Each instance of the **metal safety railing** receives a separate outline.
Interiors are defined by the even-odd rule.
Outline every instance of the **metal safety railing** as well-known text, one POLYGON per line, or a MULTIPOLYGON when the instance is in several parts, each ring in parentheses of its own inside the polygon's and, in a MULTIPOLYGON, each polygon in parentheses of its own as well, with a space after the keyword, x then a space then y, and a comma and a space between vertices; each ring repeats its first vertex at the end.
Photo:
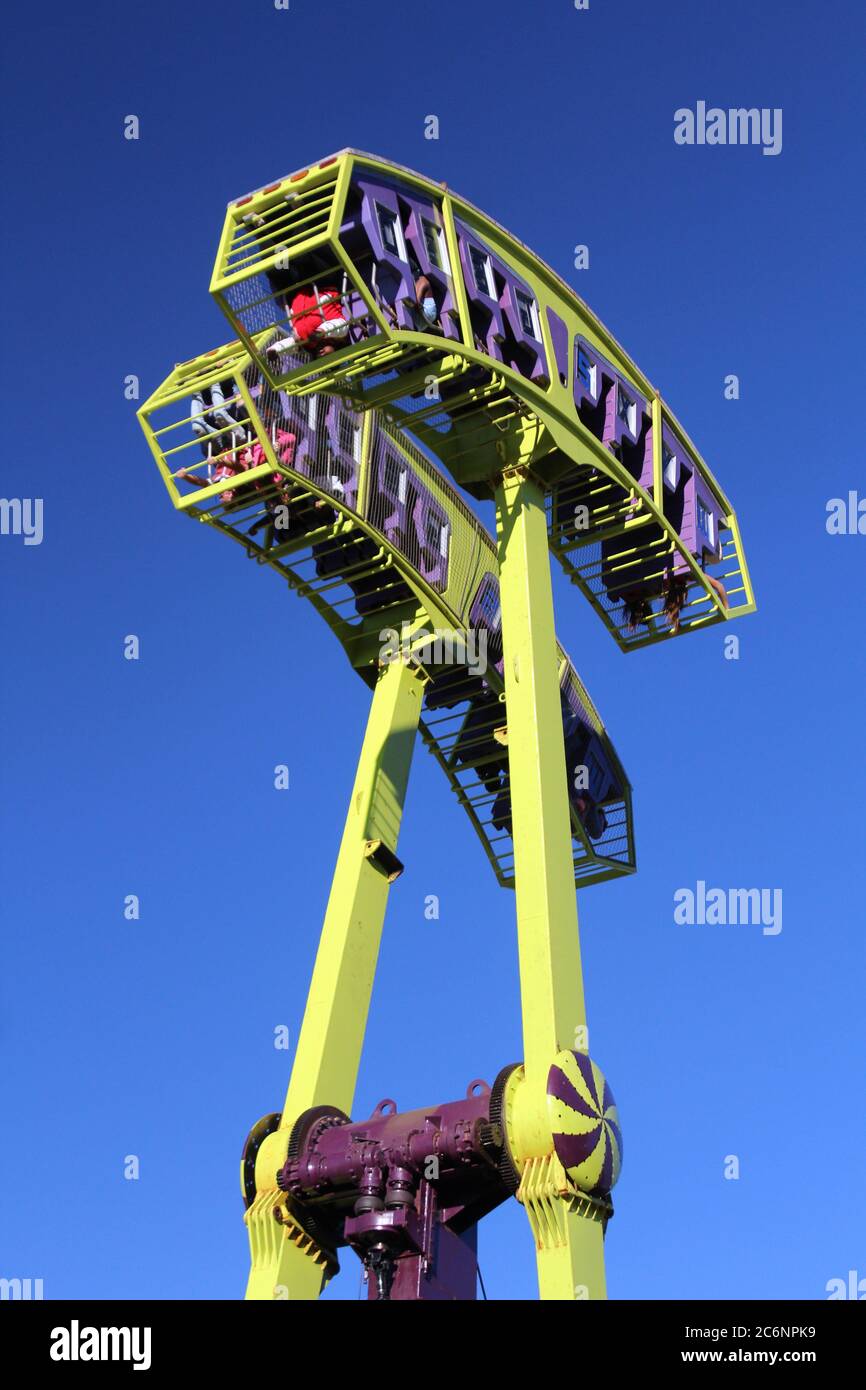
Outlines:
MULTIPOLYGON (((373 666, 381 657, 382 630, 404 631, 417 618, 419 598, 428 616, 427 627, 414 634, 413 659, 430 678, 421 733, 470 818, 501 884, 514 883, 507 748, 496 740, 498 725, 508 726, 503 691, 496 549, 484 525, 420 448, 375 413, 361 413, 342 397, 313 394, 301 397, 275 387, 239 344, 233 343, 177 367, 140 410, 141 423, 175 506, 241 544, 249 558, 273 569, 326 619, 360 670, 373 666)), ((572 811, 575 879, 584 884, 630 871, 634 860, 628 786, 617 762, 619 791, 604 800, 604 833, 591 837, 574 806, 572 811)), ((585 728, 603 742, 606 763, 617 761, 598 717, 564 654, 559 653, 564 685, 585 728)), ((274 338, 270 331, 258 340, 263 353, 274 338)))

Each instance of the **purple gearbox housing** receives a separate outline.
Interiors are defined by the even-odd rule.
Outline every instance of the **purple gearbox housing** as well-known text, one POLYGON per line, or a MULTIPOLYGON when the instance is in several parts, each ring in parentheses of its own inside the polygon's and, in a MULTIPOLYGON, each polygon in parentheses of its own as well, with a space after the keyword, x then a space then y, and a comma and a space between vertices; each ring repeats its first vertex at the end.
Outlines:
POLYGON ((329 1256, 341 1246, 350 1246, 364 1263, 370 1300, 475 1300, 477 1280, 476 1223, 517 1189, 518 1174, 507 1153, 501 1113, 503 1089, 514 1067, 506 1067, 491 1087, 481 1080, 471 1082, 462 1100, 400 1114, 392 1100, 382 1100, 368 1119, 354 1122, 336 1108, 321 1105, 302 1114, 291 1131, 286 1162, 277 1175, 278 1186, 286 1193, 292 1215, 329 1256))
MULTIPOLYGON (((282 1198, 272 1209, 275 1220, 308 1237, 326 1279, 338 1271, 337 1249, 348 1246, 360 1257, 366 1276, 368 1301, 475 1301, 480 1277, 477 1256, 478 1221, 519 1190, 527 1157, 511 1147, 516 1095, 526 1078, 521 1064, 513 1063, 501 1069, 492 1087, 482 1080, 471 1081, 462 1099, 399 1114, 394 1100, 381 1100, 367 1120, 353 1120, 335 1106, 319 1105, 300 1114, 289 1134, 285 1160, 275 1175, 282 1198)), ((563 1170, 561 1177, 575 1198, 589 1204, 605 1227, 614 1210, 609 1196, 622 1164, 622 1139, 616 1102, 602 1073, 586 1054, 564 1051, 554 1057, 547 1076, 545 1109, 540 1118, 563 1170)), ((260 1120, 247 1137, 242 1157, 242 1184, 247 1208, 255 1203, 262 1142, 282 1125, 278 1111, 260 1120)))

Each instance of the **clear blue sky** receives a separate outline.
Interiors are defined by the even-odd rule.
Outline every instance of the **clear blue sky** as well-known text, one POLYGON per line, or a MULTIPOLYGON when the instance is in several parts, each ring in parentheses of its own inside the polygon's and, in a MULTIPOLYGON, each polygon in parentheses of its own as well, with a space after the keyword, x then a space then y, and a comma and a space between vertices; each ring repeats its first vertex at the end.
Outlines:
MULTIPOLYGON (((231 336, 206 291, 226 200, 348 144, 379 153, 445 180, 507 226, 574 284, 669 400, 735 502, 751 564, 760 613, 738 625, 740 660, 725 661, 720 629, 624 657, 577 593, 555 575, 559 633, 605 718, 635 789, 639 874, 581 894, 580 913, 594 1051, 621 1105, 626 1159, 607 1242, 612 1297, 823 1297, 827 1280, 865 1269, 864 1160, 863 594, 866 536, 827 536, 826 501, 865 487, 862 439, 862 6, 599 0, 582 14, 568 0, 399 3, 293 0, 287 13, 266 1, 16 6, 6 21, 4 278, 6 419, 3 495, 44 497, 44 543, 0 536, 3 579, 0 1275, 44 1278, 45 1296, 237 1298, 248 1266, 236 1167, 246 1128, 282 1102, 290 1058, 271 1045, 275 1025, 297 1032, 369 697, 322 623, 234 547, 173 513, 122 389, 130 372, 148 393, 174 364, 231 336), (697 104, 783 108, 783 151, 676 146, 673 112, 697 104), (696 883, 783 889, 783 931, 674 925, 673 892, 696 883), (289 763, 291 791, 273 790, 273 766, 289 763), (141 921, 124 921, 123 898, 140 894, 141 921), (590 270, 572 269, 574 244, 590 245, 590 270), (123 1180, 124 1155, 140 1155, 140 1181, 123 1180), (141 638, 141 661, 122 659, 127 633, 141 638), (141 140, 123 140, 125 115, 140 116, 141 140), (724 400, 725 374, 739 374, 741 399, 724 400), (440 116, 439 142, 423 139, 429 113, 440 116), (740 1180, 723 1179, 727 1154, 739 1156, 740 1180)), ((440 773, 419 749, 399 853, 409 867, 393 892, 355 1111, 363 1116, 386 1094, 405 1108, 451 1099, 521 1054, 512 896, 499 889, 440 773), (441 921, 424 920, 427 893, 441 896, 441 921)), ((534 1298, 534 1262, 524 1215, 513 1202, 482 1224, 480 1261, 491 1298, 534 1298)), ((350 1254, 328 1297, 355 1298, 359 1266, 350 1254)))

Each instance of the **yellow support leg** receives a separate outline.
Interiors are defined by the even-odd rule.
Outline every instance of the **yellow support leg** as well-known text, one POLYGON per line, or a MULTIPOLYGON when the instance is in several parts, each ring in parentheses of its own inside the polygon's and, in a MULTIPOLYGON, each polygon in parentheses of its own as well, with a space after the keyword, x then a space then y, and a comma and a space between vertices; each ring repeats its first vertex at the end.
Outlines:
MULTIPOLYGON (((562 1049, 588 1050, 553 610, 544 493, 528 467, 520 461, 505 470, 497 491, 497 518, 515 873, 517 925, 523 1023, 524 1073, 514 1099, 514 1121, 523 1171, 518 1197, 525 1205, 535 1239, 541 1299, 604 1298, 603 1228, 595 1203, 576 1193, 554 1153, 547 1119, 546 1088, 550 1065, 562 1049)), ((524 457, 530 457, 534 440, 530 434, 523 442, 524 457)))
POLYGON ((257 1197, 246 1213, 251 1253, 251 1272, 246 1295, 247 1299, 316 1299, 320 1293, 328 1266, 320 1250, 292 1219, 275 1175, 285 1160, 290 1132, 297 1118, 310 1107, 326 1104, 351 1113, 390 883, 400 867, 395 854, 423 693, 423 681, 412 666, 396 660, 380 668, 345 825, 280 1126, 259 1145, 255 1168, 257 1197))
POLYGON ((380 669, 344 830, 283 1113, 283 1126, 290 1126, 303 1110, 325 1102, 351 1113, 390 883, 374 845, 395 852, 422 701, 423 683, 415 668, 397 659, 380 669))
POLYGON ((602 1223, 584 1214, 580 1204, 572 1208, 562 1197, 558 1205, 563 1211, 564 1229, 562 1242, 553 1247, 537 1250, 537 1265, 540 1299, 544 1301, 602 1300, 607 1297, 604 1262, 604 1238, 602 1223))
POLYGON ((252 1301, 314 1301, 319 1297, 328 1273, 328 1262, 315 1244, 287 1214, 285 1197, 274 1184, 272 1188, 259 1193, 244 1217, 249 1236, 251 1265, 245 1298, 252 1301))
POLYGON ((555 1153, 527 1160, 517 1196, 525 1207, 536 1245, 540 1296, 542 1300, 579 1300, 605 1297, 605 1280, 603 1254, 603 1221, 607 1210, 606 1205, 575 1191, 555 1153))

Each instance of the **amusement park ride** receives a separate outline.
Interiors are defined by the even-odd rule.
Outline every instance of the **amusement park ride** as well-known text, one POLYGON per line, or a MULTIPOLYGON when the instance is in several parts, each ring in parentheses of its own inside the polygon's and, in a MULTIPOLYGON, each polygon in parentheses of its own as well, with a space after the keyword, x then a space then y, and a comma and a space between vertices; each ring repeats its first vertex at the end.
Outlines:
POLYGON ((575 888, 635 871, 630 786, 598 714, 555 635, 549 554, 560 564, 625 652, 753 612, 754 600, 734 511, 683 429, 648 381, 574 292, 525 246, 447 187, 376 157, 346 150, 233 202, 228 206, 210 288, 236 339, 175 368, 138 414, 174 506, 236 541, 254 561, 273 570, 328 623, 373 695, 285 1104, 250 1130, 240 1166, 251 1255, 248 1299, 315 1299, 337 1268, 337 1249, 349 1245, 364 1263, 369 1299, 475 1299, 477 1280, 476 1233, 480 1218, 513 1194, 525 1208, 534 1238, 541 1299, 604 1298, 603 1239, 621 1159, 620 1125, 610 1088, 588 1052, 575 888), (350 1118, 389 886, 401 873, 397 843, 416 732, 432 752, 473 826, 500 885, 515 888, 524 1056, 488 1083, 473 1080, 462 1099, 402 1113, 386 1100, 367 1119, 350 1118), (460 493, 496 501, 495 543, 460 493), (486 662, 469 660, 480 633, 486 662))

